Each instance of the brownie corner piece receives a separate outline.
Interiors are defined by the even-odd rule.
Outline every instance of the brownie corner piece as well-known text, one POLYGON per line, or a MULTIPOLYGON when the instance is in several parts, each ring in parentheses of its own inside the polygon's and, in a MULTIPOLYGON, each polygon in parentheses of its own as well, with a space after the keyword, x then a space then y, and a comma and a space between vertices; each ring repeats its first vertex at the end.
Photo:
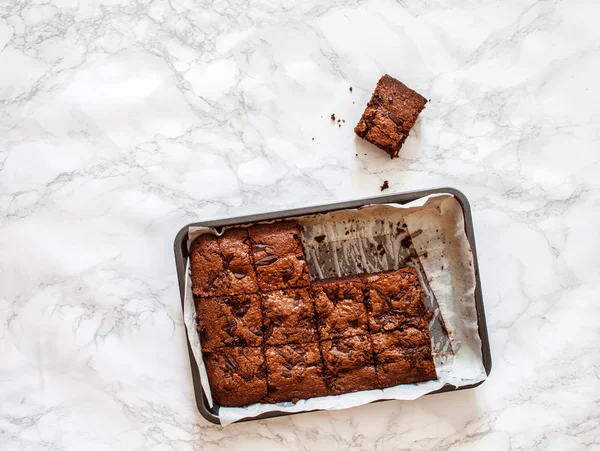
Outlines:
POLYGON ((258 292, 258 287, 255 272, 251 262, 249 240, 247 231, 243 229, 229 229, 220 236, 209 234, 200 235, 193 243, 190 252, 192 287, 193 293, 198 296, 240 295, 258 292))
POLYGON ((398 80, 386 74, 380 78, 369 102, 362 116, 354 130, 357 135, 383 150, 393 158, 397 157, 400 150, 410 131, 414 125, 420 113, 425 107, 427 100, 422 96, 408 87, 398 80))
POLYGON ((263 400, 267 394, 267 382, 265 362, 262 348, 254 347, 241 347, 235 346, 207 352, 203 352, 203 356, 213 399, 220 405, 234 407, 246 406, 263 400))
POLYGON ((273 291, 262 295, 262 304, 264 331, 264 343, 268 346, 312 342, 317 340, 317 330, 314 313, 314 303, 307 288, 294 289, 273 291))
POLYGON ((197 316, 198 330, 200 336, 202 348, 208 350, 228 346, 262 346, 262 315, 260 297, 256 294, 251 295, 235 296, 224 295, 219 297, 195 298, 197 316))
POLYGON ((334 395, 379 388, 373 357, 373 352, 369 334, 330 340, 324 340, 321 344, 325 374, 329 385, 330 394, 334 395))
POLYGON ((402 330, 376 333, 371 336, 376 361, 377 377, 381 389, 401 384, 413 383, 437 379, 436 369, 431 350, 430 334, 428 328, 407 327, 402 330))
POLYGON ((295 402, 299 400, 324 396, 328 394, 322 367, 321 357, 318 342, 267 347, 265 352, 268 377, 268 397, 264 400, 270 403, 285 402, 295 402))
POLYGON ((264 292, 281 289, 306 287, 310 285, 309 273, 301 240, 301 227, 296 221, 282 221, 269 224, 255 225, 249 229, 249 234, 259 288, 264 292))

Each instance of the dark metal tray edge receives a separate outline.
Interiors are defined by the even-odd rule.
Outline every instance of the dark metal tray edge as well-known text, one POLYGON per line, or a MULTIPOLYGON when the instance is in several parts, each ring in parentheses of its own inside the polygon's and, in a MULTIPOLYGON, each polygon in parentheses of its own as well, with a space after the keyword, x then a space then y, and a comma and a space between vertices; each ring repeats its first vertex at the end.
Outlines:
MULTIPOLYGON (((187 247, 187 234, 190 226, 219 227, 322 213, 338 210, 356 208, 366 205, 373 204, 394 203, 405 204, 423 197, 435 194, 447 193, 453 195, 461 205, 464 215, 465 231, 472 250, 476 281, 475 298, 479 333, 482 344, 482 355, 484 367, 487 375, 491 374, 492 362, 486 320, 485 316, 472 218, 470 205, 465 195, 459 190, 448 187, 425 190, 419 190, 360 199, 330 204, 313 206, 224 219, 190 223, 182 227, 175 237, 174 246, 175 260, 182 306, 184 297, 185 283, 185 271, 188 254, 187 247)), ((209 406, 200 383, 199 371, 186 333, 186 339, 190 361, 193 383, 197 406, 199 411, 205 419, 214 424, 220 424, 218 413, 219 406, 213 405, 212 410, 209 406)), ((428 395, 450 391, 470 389, 481 385, 484 381, 459 387, 448 384, 428 395)), ((308 412, 291 413, 278 411, 273 411, 255 417, 239 420, 242 422, 308 412)), ((386 400, 374 401, 381 402, 386 400)))

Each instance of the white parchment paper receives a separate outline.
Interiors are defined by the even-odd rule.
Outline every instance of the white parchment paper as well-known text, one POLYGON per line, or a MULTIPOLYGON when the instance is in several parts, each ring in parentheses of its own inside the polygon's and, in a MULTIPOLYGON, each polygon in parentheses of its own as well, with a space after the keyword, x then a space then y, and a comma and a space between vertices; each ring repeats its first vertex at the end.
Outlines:
MULTIPOLYGON (((296 403, 256 404, 241 408, 221 407, 219 413, 221 424, 226 425, 247 417, 253 417, 269 411, 297 412, 311 410, 331 410, 347 408, 385 399, 412 400, 443 387, 447 383, 458 386, 476 383, 485 379, 486 374, 483 366, 474 295, 476 282, 470 246, 465 233, 463 214, 460 204, 450 193, 425 197, 406 205, 376 205, 330 213, 293 218, 303 226, 303 243, 312 280, 323 278, 396 269, 407 265, 418 268, 425 293, 426 303, 435 316, 430 322, 432 345, 438 380, 401 385, 384 389, 302 400, 296 403)), ((212 400, 196 325, 196 317, 188 263, 184 305, 184 319, 194 356, 198 365, 203 389, 211 406, 212 400)), ((209 228, 190 228, 188 245, 202 233, 217 233, 209 228)))

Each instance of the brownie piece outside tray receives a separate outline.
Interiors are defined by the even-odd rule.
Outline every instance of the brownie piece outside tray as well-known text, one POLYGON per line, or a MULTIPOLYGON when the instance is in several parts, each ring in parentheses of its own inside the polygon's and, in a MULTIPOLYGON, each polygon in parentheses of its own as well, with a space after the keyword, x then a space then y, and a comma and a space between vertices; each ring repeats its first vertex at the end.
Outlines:
POLYGON ((354 130, 357 135, 375 145, 389 154, 391 158, 397 157, 399 152, 427 101, 424 97, 409 88, 401 82, 386 74, 379 80, 370 100, 360 120, 354 130))

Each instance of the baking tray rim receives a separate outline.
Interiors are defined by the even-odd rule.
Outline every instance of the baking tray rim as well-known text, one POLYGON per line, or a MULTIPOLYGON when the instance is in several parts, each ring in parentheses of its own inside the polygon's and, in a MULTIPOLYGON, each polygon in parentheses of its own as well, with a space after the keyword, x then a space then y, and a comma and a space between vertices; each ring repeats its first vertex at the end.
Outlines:
MULTIPOLYGON (((476 280, 475 297, 478 325, 478 330, 482 344, 482 358, 486 375, 490 375, 492 367, 491 353, 483 302, 471 209, 467 197, 459 190, 449 187, 441 187, 430 189, 409 191, 380 196, 368 197, 347 201, 282 210, 214 220, 189 223, 181 228, 174 239, 174 252, 182 310, 184 301, 186 261, 188 257, 187 242, 187 235, 190 227, 198 226, 218 228, 228 226, 295 217, 341 210, 356 208, 371 204, 383 204, 390 203, 405 204, 424 197, 437 194, 452 194, 462 207, 466 235, 471 247, 476 280)), ((208 421, 215 424, 220 424, 218 413, 219 408, 214 402, 212 410, 209 406, 200 383, 199 371, 186 332, 186 340, 191 368, 193 384, 197 407, 202 416, 208 421)), ((272 411, 253 417, 241 419, 237 422, 243 422, 275 417, 300 414, 319 410, 318 409, 301 412, 292 412, 272 411)), ((477 383, 458 386, 447 384, 441 388, 426 395, 476 388, 486 380, 477 383)), ((372 402, 381 402, 389 400, 378 400, 372 402)))

